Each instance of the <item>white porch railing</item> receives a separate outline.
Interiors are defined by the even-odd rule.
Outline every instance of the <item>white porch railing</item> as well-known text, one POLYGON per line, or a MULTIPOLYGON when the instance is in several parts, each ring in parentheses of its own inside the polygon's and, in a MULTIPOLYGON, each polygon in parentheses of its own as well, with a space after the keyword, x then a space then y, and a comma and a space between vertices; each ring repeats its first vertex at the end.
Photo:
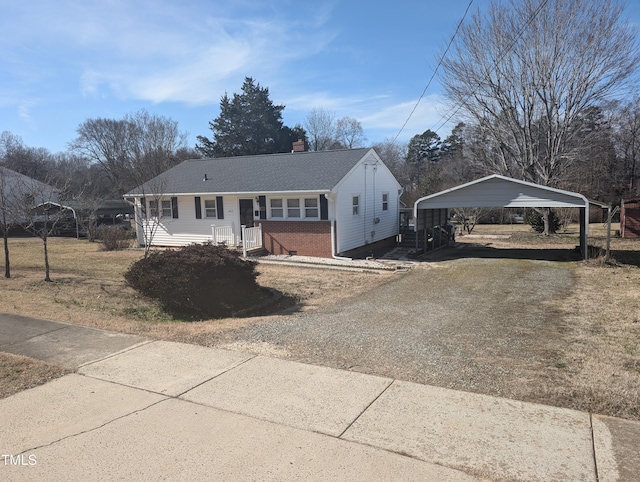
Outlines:
POLYGON ((226 226, 218 227, 214 225, 211 225, 212 231, 212 243, 217 245, 220 244, 224 244, 230 246, 235 246, 238 244, 236 238, 234 227, 233 223, 231 226, 226 226))
POLYGON ((242 224, 242 236, 243 256, 246 257, 248 250, 253 248, 262 247, 262 224, 257 224, 259 225, 252 228, 248 228, 242 224))

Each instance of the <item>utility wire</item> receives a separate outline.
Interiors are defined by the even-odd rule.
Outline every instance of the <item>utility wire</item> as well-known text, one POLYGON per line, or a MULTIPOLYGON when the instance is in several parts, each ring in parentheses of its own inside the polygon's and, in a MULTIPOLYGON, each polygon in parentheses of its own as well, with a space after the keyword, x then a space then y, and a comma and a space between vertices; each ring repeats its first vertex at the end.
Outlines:
MULTIPOLYGON (((542 0, 535 12, 534 12, 526 23, 520 30, 503 52, 498 55, 497 62, 499 63, 512 49, 524 33, 526 28, 530 26, 535 19, 550 0, 542 0)), ((450 121, 463 107, 464 103, 458 103, 458 104, 454 111, 443 120, 434 130, 436 133, 450 121)), ((477 92, 474 90, 470 95, 474 95, 477 92)))
POLYGON ((394 138, 391 143, 393 145, 408 123, 411 118, 415 112, 422 99, 426 93, 436 75, 438 70, 442 63, 454 40, 466 17, 474 0, 470 0, 462 18, 459 22, 456 29, 449 42, 444 52, 440 57, 437 65, 432 75, 428 81, 420 96, 406 120, 394 138))

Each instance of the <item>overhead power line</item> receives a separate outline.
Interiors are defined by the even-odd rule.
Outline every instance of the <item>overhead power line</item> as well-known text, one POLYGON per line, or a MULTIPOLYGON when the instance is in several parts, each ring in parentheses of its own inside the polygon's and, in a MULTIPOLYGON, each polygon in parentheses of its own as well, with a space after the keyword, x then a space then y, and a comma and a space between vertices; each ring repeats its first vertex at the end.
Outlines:
POLYGON ((469 11, 474 0, 470 0, 462 18, 459 22, 454 33, 451 38, 444 52, 439 59, 436 67, 432 75, 428 81, 420 96, 406 120, 394 138, 391 143, 393 145, 406 126, 416 110, 431 84, 443 60, 450 48, 469 11))
MULTIPOLYGON (((509 53, 524 33, 526 29, 535 19, 550 0, 542 0, 536 11, 531 16, 526 23, 522 26, 517 34, 510 43, 504 50, 503 52, 499 53, 497 60, 499 62, 509 53)), ((438 122, 442 121, 434 130, 436 133, 450 121, 463 107, 463 103, 458 103, 450 114, 445 119, 444 115, 438 122)), ((475 95, 476 91, 474 90, 470 95, 475 95)))

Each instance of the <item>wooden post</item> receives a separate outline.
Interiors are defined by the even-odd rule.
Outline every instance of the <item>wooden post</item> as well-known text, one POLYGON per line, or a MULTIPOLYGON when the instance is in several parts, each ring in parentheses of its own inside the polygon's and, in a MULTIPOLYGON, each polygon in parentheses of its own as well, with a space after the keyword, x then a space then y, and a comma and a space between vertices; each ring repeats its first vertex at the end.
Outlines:
POLYGON ((247 256, 246 239, 246 235, 245 231, 246 229, 246 225, 241 225, 241 234, 243 250, 243 257, 246 258, 247 256))
POLYGON ((607 231, 606 248, 605 261, 608 262, 610 258, 610 251, 611 229, 611 225, 613 216, 621 209, 617 206, 613 211, 610 203, 608 207, 607 231))

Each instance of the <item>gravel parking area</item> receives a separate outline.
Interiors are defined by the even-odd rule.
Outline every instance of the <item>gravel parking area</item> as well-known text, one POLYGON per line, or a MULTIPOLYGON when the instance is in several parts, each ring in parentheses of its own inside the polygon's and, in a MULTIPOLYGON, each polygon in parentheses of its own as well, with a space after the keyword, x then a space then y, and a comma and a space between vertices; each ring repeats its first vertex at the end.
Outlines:
POLYGON ((467 258, 420 264, 408 272, 397 274, 397 279, 352 298, 319 310, 274 317, 266 321, 219 333, 216 342, 218 346, 283 357, 309 363, 392 377, 398 379, 514 398, 526 397, 527 383, 541 367, 552 362, 563 330, 561 318, 553 314, 552 301, 563 298, 573 284, 570 263, 525 259, 491 259, 467 258))

